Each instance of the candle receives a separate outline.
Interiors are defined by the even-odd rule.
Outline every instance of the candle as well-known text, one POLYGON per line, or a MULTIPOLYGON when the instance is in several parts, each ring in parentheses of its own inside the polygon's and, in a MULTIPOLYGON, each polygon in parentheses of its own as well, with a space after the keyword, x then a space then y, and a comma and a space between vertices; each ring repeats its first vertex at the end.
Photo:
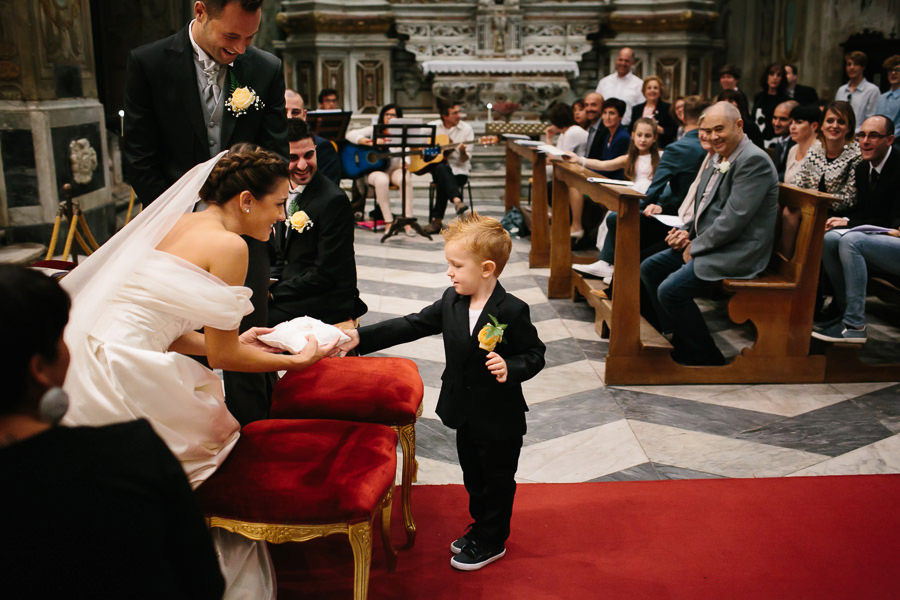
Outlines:
POLYGON ((487 103, 486 108, 487 106, 487 121, 488 123, 492 123, 492 107, 493 107, 492 103, 487 103))
POLYGON ((124 118, 125 112, 121 108, 118 112, 118 116, 120 117, 120 136, 124 136, 124 118))

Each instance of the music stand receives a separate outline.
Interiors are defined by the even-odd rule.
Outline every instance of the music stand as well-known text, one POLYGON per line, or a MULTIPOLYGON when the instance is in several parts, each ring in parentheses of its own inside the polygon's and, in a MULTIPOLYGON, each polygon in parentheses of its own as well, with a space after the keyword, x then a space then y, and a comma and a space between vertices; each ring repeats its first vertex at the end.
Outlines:
POLYGON ((314 134, 334 142, 339 143, 344 140, 352 114, 350 111, 330 110, 323 110, 319 111, 308 111, 306 121, 310 129, 314 134))
POLYGON ((400 148, 397 154, 401 160, 402 175, 401 184, 401 204, 403 216, 394 219, 390 228, 381 238, 382 243, 388 238, 398 234, 406 225, 410 225, 416 233, 431 240, 431 235, 425 232, 418 223, 416 217, 406 216, 406 179, 408 175, 406 160, 408 149, 424 149, 435 145, 436 125, 428 125, 421 123, 397 123, 395 118, 390 124, 376 124, 373 128, 373 140, 383 139, 385 142, 377 145, 383 148, 400 148))

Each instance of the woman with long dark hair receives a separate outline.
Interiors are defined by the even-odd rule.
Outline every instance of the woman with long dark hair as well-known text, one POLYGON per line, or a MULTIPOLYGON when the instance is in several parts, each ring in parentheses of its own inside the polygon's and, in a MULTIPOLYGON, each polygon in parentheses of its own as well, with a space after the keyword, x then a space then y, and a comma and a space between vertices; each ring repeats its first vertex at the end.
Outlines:
POLYGON ((784 65, 778 62, 773 62, 767 66, 761 77, 760 83, 761 91, 755 95, 752 115, 752 119, 761 132, 764 140, 771 140, 775 135, 772 120, 776 106, 790 99, 787 95, 787 80, 784 65))

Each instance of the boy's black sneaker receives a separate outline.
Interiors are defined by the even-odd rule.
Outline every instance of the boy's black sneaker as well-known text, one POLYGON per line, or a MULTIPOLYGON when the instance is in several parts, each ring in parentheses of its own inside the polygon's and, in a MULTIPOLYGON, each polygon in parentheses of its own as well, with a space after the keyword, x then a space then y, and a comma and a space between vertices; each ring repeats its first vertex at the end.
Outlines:
POLYGON ((456 569, 466 571, 473 571, 478 570, 502 558, 506 554, 506 549, 502 546, 496 549, 490 549, 486 547, 480 546, 474 541, 470 541, 462 550, 460 553, 451 558, 450 565, 456 569))
POLYGON ((450 550, 454 555, 458 555, 472 540, 468 533, 455 540, 450 544, 450 550))

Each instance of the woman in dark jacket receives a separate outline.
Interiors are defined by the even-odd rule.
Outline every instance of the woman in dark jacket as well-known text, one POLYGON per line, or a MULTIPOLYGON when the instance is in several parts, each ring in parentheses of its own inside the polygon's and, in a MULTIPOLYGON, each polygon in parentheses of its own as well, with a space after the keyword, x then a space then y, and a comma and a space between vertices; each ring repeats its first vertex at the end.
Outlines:
POLYGON ((772 118, 776 107, 781 103, 789 99, 786 92, 787 82, 783 63, 774 62, 768 65, 761 78, 760 84, 761 90, 754 98, 753 112, 751 118, 762 133, 763 140, 771 140, 775 135, 772 123, 772 118))
POLYGON ((657 122, 658 143, 661 148, 676 140, 677 125, 671 117, 671 105, 661 99, 664 94, 664 87, 662 79, 654 75, 644 78, 642 92, 647 101, 632 107, 630 123, 634 126, 637 120, 642 117, 651 118, 657 122))

